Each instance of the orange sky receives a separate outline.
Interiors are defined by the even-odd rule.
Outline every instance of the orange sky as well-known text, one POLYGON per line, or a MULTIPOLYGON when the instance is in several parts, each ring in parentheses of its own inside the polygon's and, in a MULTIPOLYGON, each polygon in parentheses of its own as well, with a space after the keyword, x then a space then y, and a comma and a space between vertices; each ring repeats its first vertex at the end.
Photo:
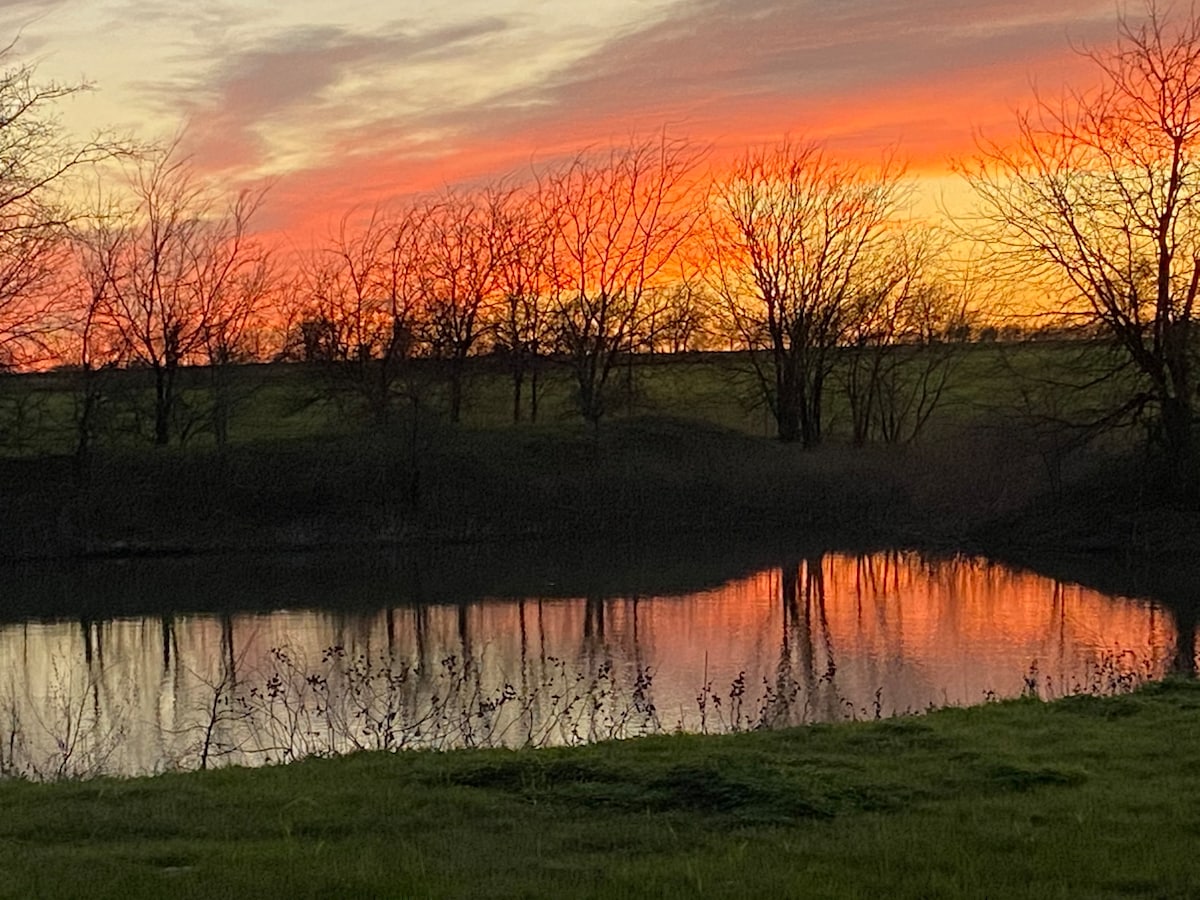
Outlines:
POLYGON ((108 124, 150 138, 186 131, 185 144, 199 166, 231 182, 267 176, 277 180, 260 226, 295 232, 321 231, 350 206, 525 168, 532 161, 662 128, 711 146, 718 161, 750 143, 791 135, 828 139, 838 152, 873 155, 893 145, 925 176, 945 174, 950 159, 971 151, 974 130, 1000 135, 1036 85, 1050 93, 1088 73, 1072 46, 1104 44, 1114 35, 1115 6, 1108 0, 977 0, 857 0, 843 3, 771 0, 461 0, 434 11, 412 0, 357 2, 227 0, 10 0, 0 4, 6 34, 19 35, 18 52, 50 79, 93 79, 99 90, 77 98, 63 112, 68 126, 83 131, 108 124))

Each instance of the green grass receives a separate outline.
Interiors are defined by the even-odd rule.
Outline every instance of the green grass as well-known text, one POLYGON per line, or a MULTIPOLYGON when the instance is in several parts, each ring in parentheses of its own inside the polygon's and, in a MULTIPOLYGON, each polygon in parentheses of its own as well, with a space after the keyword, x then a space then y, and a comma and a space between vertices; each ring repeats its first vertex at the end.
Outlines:
POLYGON ((1195 853, 1200 827, 1200 684, 1170 681, 1115 698, 1077 697, 1051 704, 1023 701, 940 711, 923 717, 721 737, 673 736, 563 750, 357 756, 261 770, 231 770, 133 780, 43 785, 0 783, 0 897, 461 897, 465 896, 838 897, 1191 897, 1200 892, 1195 853))
MULTIPOLYGON (((1110 408, 1121 386, 1099 385, 1080 391, 1064 385, 1087 382, 1097 367, 1107 365, 1106 351, 1095 344, 1045 342, 1020 344, 971 344, 955 346, 945 394, 924 433, 932 440, 979 420, 1019 414, 1083 415, 1093 408, 1110 408)), ((756 436, 774 436, 774 422, 758 395, 748 357, 743 352, 637 356, 631 368, 622 362, 609 377, 609 417, 664 416, 679 417, 756 436)), ((351 390, 316 366, 289 363, 234 366, 226 374, 233 403, 229 434, 235 444, 346 434, 368 418, 351 390)), ((78 373, 58 371, 0 377, 0 456, 70 453, 74 446, 74 419, 80 385, 78 373)), ((148 370, 99 372, 104 398, 99 415, 97 445, 109 449, 145 447, 150 443, 153 382, 148 370)), ((463 424, 469 428, 490 429, 511 426, 511 383, 500 362, 486 358, 469 359, 464 388, 463 424)), ((182 369, 178 376, 179 404, 174 440, 189 421, 188 446, 203 448, 213 445, 213 434, 202 426, 210 395, 207 369, 182 369)), ((560 427, 579 423, 570 371, 562 364, 546 364, 540 380, 540 418, 544 425, 560 427)), ((411 374, 427 413, 445 418, 446 386, 434 360, 419 360, 411 374)), ((824 425, 832 441, 845 440, 850 433, 849 412, 837 366, 825 389, 824 425)), ((407 402, 397 398, 398 416, 407 402)), ((528 396, 522 406, 528 416, 528 396)))

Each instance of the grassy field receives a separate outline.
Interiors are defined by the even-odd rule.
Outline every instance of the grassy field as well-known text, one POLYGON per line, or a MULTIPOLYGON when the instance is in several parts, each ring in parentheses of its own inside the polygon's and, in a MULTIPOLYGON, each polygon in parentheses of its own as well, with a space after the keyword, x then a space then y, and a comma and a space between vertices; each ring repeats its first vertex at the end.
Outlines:
MULTIPOLYGON (((923 434, 933 440, 967 424, 1026 415, 1056 415, 1110 405, 1113 385, 1093 385, 1085 391, 1066 390, 1068 382, 1084 382, 1105 357, 1102 348, 1085 344, 1033 343, 1025 344, 967 344, 938 349, 950 360, 946 388, 923 434)), ((661 416, 685 418, 751 435, 773 437, 775 424, 757 392, 747 356, 739 353, 691 353, 676 355, 641 355, 615 369, 610 379, 610 418, 661 416)), ((226 374, 230 404, 229 440, 235 444, 346 434, 370 419, 349 383, 312 364, 282 363, 232 367, 226 374)), ((0 377, 0 455, 70 454, 75 446, 75 421, 82 388, 79 373, 59 371, 0 377)), ((95 441, 102 448, 137 448, 150 444, 153 376, 143 369, 98 373, 100 401, 95 441)), ((462 424, 469 428, 494 429, 512 425, 512 385, 500 361, 487 358, 472 359, 466 373, 462 424)), ((213 445, 213 432, 207 425, 210 373, 199 368, 181 370, 173 442, 201 448, 213 445)), ((569 370, 562 363, 545 362, 539 383, 539 418, 544 427, 570 427, 579 422, 569 370)), ((446 384, 436 361, 417 360, 401 390, 415 394, 425 415, 436 420, 446 416, 446 384)), ((824 421, 830 440, 845 442, 851 431, 842 370, 836 368, 826 387, 824 421)), ((401 396, 394 401, 396 418, 405 417, 409 399, 401 396)), ((528 420, 528 385, 522 415, 528 420)))
POLYGON ((1200 826, 1200 684, 1168 681, 1119 698, 1076 697, 1050 704, 1030 700, 944 710, 921 717, 719 737, 671 736, 561 750, 353 756, 261 770, 227 770, 135 780, 53 784, 0 783, 0 897, 620 897, 1147 897, 1195 897, 1200 891, 1195 854, 1200 826))

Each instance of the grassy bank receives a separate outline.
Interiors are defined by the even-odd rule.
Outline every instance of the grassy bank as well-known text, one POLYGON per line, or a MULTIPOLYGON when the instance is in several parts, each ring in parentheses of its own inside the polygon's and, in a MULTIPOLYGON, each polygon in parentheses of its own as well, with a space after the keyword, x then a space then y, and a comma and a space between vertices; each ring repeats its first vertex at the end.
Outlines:
POLYGON ((455 896, 1187 897, 1200 892, 1194 849, 1200 833, 1200 684, 1169 682, 1114 698, 1077 697, 1051 704, 1025 701, 940 711, 924 717, 719 737, 674 736, 564 750, 356 756, 257 771, 230 770, 121 782, 0 785, 0 897, 455 896))
MULTIPOLYGON (((1053 397, 1053 412, 1086 409, 1105 398, 1095 386, 1075 391, 1065 386, 1082 379, 1103 356, 1103 348, 1075 343, 1033 343, 937 345, 937 353, 950 359, 949 377, 925 427, 934 436, 986 410, 1009 413, 1045 412, 1048 377, 1062 396, 1053 397)), ((744 352, 691 352, 674 354, 641 354, 620 361, 609 382, 608 418, 674 415, 757 436, 773 436, 775 424, 759 395, 750 358, 744 352)), ((355 422, 374 418, 354 380, 320 365, 301 363, 235 365, 221 371, 226 395, 227 436, 230 444, 342 434, 355 422)), ((67 369, 16 375, 0 373, 0 457, 73 453, 77 443, 83 383, 81 373, 67 369)), ((136 368, 105 370, 92 376, 91 390, 97 400, 90 433, 95 446, 108 449, 145 447, 152 439, 154 389, 152 372, 136 368)), ((471 428, 497 428, 513 424, 512 385, 503 358, 474 356, 466 361, 461 424, 471 428)), ((170 442, 195 447, 213 446, 211 369, 183 367, 177 377, 178 394, 170 442)), ((446 370, 437 359, 412 360, 389 411, 401 417, 414 401, 428 414, 445 419, 449 414, 446 370)), ((544 359, 538 369, 538 422, 551 425, 580 421, 573 375, 564 360, 544 359)), ((852 430, 844 367, 836 366, 826 389, 822 427, 835 441, 848 438, 852 430)), ((529 376, 525 378, 520 423, 530 423, 529 376)), ((914 395, 903 389, 895 397, 897 415, 904 416, 914 395)), ((919 354, 913 364, 924 371, 919 354)))

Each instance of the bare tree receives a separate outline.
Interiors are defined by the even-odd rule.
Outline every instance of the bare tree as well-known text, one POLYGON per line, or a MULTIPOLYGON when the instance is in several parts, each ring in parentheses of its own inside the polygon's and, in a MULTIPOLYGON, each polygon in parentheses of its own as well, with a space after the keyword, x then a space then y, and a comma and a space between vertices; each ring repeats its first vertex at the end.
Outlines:
POLYGON ((16 42, 0 47, 0 65, 8 65, 0 74, 0 368, 16 367, 44 359, 48 336, 63 324, 63 313, 56 304, 61 294, 54 288, 62 271, 69 267, 70 251, 65 228, 79 215, 72 205, 77 179, 89 173, 91 165, 126 149, 109 136, 101 134, 80 142, 66 132, 53 111, 59 102, 89 90, 89 84, 38 81, 33 64, 9 64, 16 42))
POLYGON ((77 368, 74 384, 74 458, 77 481, 86 478, 94 446, 107 400, 106 386, 109 373, 124 361, 124 342, 113 326, 111 281, 119 240, 119 230, 110 227, 110 218, 104 214, 102 203, 97 203, 98 216, 73 229, 73 268, 75 275, 70 320, 61 337, 55 355, 61 361, 77 368))
POLYGON ((315 251, 303 272, 302 289, 308 298, 298 326, 303 358, 323 364, 339 393, 344 387, 365 404, 376 424, 386 423, 394 401, 397 384, 417 346, 424 326, 420 264, 425 210, 412 206, 392 217, 377 208, 358 226, 348 213, 327 245, 315 251))
POLYGON ((527 378, 529 383, 529 418, 536 423, 539 409, 539 378, 543 356, 550 344, 552 319, 547 305, 548 295, 547 285, 551 244, 549 228, 536 195, 523 191, 496 189, 489 194, 492 221, 497 231, 496 240, 497 252, 496 285, 499 301, 496 305, 493 328, 496 351, 504 357, 512 383, 512 415, 514 424, 521 421, 523 389, 527 378))
POLYGON ((177 378, 181 367, 191 361, 222 365, 230 360, 233 347, 257 298, 265 253, 249 231, 250 220, 261 199, 261 191, 243 192, 229 202, 196 177, 186 160, 177 159, 172 148, 136 166, 131 175, 132 206, 127 210, 110 262, 109 282, 111 315, 126 344, 131 360, 151 369, 154 379, 154 442, 161 447, 169 442, 178 396, 177 378))
MULTIPOLYGON (((63 309, 62 273, 69 271, 70 255, 63 224, 49 219, 39 223, 31 221, 15 226, 3 224, 4 213, 0 210, 0 376, 23 368, 47 363, 54 358, 54 348, 69 320, 67 310, 63 309)), ((28 390, 23 384, 14 381, 0 395, 0 443, 21 451, 46 435, 51 418, 47 416, 47 394, 28 390)))
POLYGON ((70 267, 70 254, 65 229, 57 223, 45 222, 7 230, 0 224, 0 372, 47 361, 51 357, 50 346, 53 334, 65 324, 68 314, 61 308, 58 276, 70 267))
POLYGON ((937 270, 934 261, 946 253, 945 241, 931 230, 911 227, 894 235, 858 283, 836 372, 844 388, 849 407, 853 442, 858 446, 877 439, 887 443, 915 442, 942 399, 961 345, 964 324, 968 321, 969 269, 954 273, 937 270))
POLYGON ((906 193, 899 167, 889 159, 874 168, 833 159, 819 143, 785 143, 748 152, 738 163, 729 178, 716 186, 710 222, 710 253, 714 263, 712 285, 727 308, 741 340, 750 350, 754 373, 762 396, 774 415, 780 440, 814 446, 821 441, 824 388, 853 315, 863 282, 889 236, 906 193))
POLYGON ((228 443, 229 423, 235 406, 247 393, 236 391, 231 374, 234 366, 257 358, 254 344, 261 317, 267 312, 275 285, 275 274, 268 249, 246 232, 247 227, 262 194, 243 191, 236 196, 223 215, 210 223, 190 249, 197 292, 205 299, 200 331, 202 359, 208 370, 210 401, 208 416, 216 445, 222 448, 228 443))
POLYGON ((644 321, 642 342, 649 353, 663 352, 676 354, 703 349, 712 342, 716 300, 699 274, 688 272, 677 279, 654 289, 644 321))
POLYGON ((452 422, 460 422, 466 361, 482 334, 492 306, 496 303, 503 225, 498 219, 502 209, 488 198, 448 190, 444 195, 431 201, 424 217, 421 245, 420 280, 433 354, 446 362, 449 387, 449 415, 452 422))
POLYGON ((980 202, 980 226, 1000 256, 1030 288, 1030 294, 1051 297, 1050 309, 1085 330, 1101 332, 1118 351, 1117 364, 1108 374, 1129 381, 1122 401, 1088 424, 1099 426, 1138 417, 1151 423, 1154 442, 1164 450, 1178 478, 1195 485, 1195 307, 1200 278, 1200 39, 1200 20, 1194 11, 1171 18, 1151 0, 1143 17, 1120 16, 1113 47, 1084 51, 1099 78, 1094 89, 1069 91, 1055 98, 1040 97, 1017 118, 1017 135, 1011 145, 983 142, 979 157, 963 169, 980 202))
POLYGON ((559 328, 559 342, 574 375, 580 411, 586 421, 596 424, 605 414, 609 378, 620 353, 631 351, 645 311, 644 300, 647 291, 692 233, 699 214, 689 177, 699 160, 699 153, 686 142, 665 138, 636 142, 601 155, 580 154, 570 165, 542 176, 539 195, 549 227, 552 250, 549 261, 552 305, 559 328))

